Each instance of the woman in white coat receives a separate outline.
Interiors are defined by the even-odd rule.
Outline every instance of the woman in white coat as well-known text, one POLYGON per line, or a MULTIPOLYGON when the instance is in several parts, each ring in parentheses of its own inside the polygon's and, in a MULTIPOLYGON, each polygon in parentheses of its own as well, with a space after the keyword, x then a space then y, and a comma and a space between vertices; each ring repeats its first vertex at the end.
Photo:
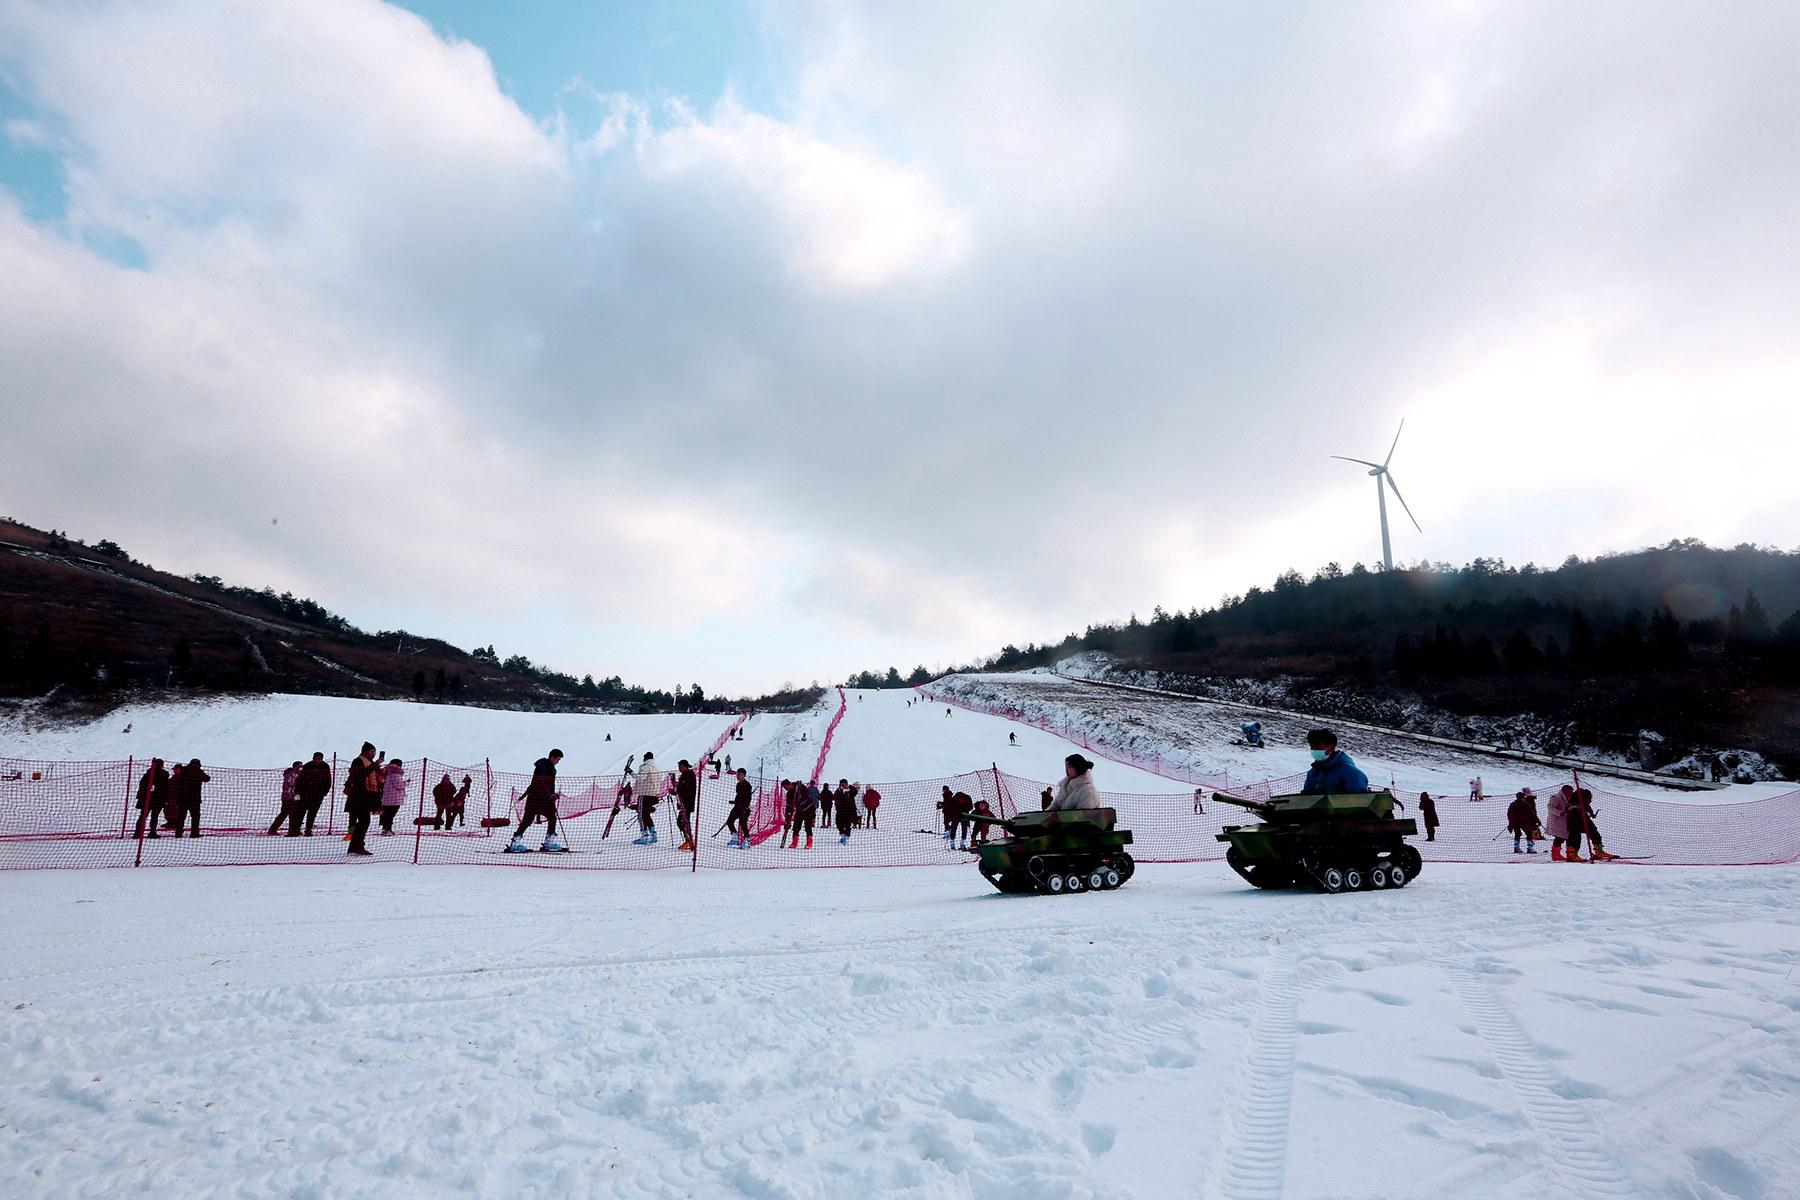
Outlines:
POLYGON ((1088 810, 1102 807, 1091 774, 1094 764, 1077 752, 1065 758, 1065 779, 1058 784, 1050 806, 1051 811, 1088 810))

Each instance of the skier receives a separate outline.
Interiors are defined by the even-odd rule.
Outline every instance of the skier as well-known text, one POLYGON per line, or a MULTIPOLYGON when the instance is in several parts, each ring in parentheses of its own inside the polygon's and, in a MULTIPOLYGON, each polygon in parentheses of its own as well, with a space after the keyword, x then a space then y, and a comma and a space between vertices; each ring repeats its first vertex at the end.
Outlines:
POLYGON ((1017 743, 1016 732, 1009 731, 1009 746, 1016 746, 1017 743))
POLYGON ((736 780, 732 805, 729 811, 726 828, 734 834, 729 844, 740 849, 748 847, 749 818, 754 792, 752 786, 747 782, 747 769, 740 767, 735 770, 736 780))
POLYGON ((1095 764, 1077 752, 1065 758, 1065 778, 1058 785, 1050 806, 1051 811, 1091 810, 1102 807, 1091 774, 1095 764))
POLYGON ((633 780, 632 789, 637 799, 640 834, 633 844, 648 845, 655 844, 658 838, 654 822, 654 808, 661 798, 664 784, 664 773, 655 765, 653 752, 646 752, 633 780))
POLYGON ((1529 788, 1518 791, 1507 809, 1508 830, 1513 836, 1513 853, 1536 854, 1535 843, 1539 835, 1537 816, 1535 809, 1535 800, 1529 788), (1523 838, 1527 846, 1522 850, 1520 843, 1523 838))
POLYGON ((677 828, 684 837, 678 849, 683 852, 693 851, 695 847, 692 819, 697 803, 698 780, 695 771, 688 761, 684 759, 678 762, 678 777, 676 785, 677 805, 677 828))
POLYGON ((547 825, 545 840, 540 847, 540 851, 553 853, 566 852, 567 847, 557 836, 557 794, 555 784, 557 766, 563 757, 561 749, 552 749, 547 756, 535 762, 532 778, 524 794, 524 809, 519 823, 505 852, 510 853, 529 852, 523 841, 523 833, 540 817, 544 818, 547 825))
POLYGON ((1597 810, 1593 807, 1591 790, 1579 787, 1575 792, 1575 802, 1571 807, 1571 828, 1576 818, 1574 814, 1579 810, 1579 819, 1589 841, 1589 861, 1600 862, 1612 860, 1619 857, 1605 850, 1603 840, 1594 820, 1597 810))
POLYGON ((433 788, 432 797, 436 811, 435 819, 439 828, 448 829, 453 818, 452 809, 457 793, 456 787, 447 771, 442 776, 438 784, 433 788))
POLYGON ((297 780, 303 764, 297 760, 282 772, 279 807, 278 812, 267 831, 267 836, 275 836, 284 820, 289 822, 289 836, 299 836, 301 813, 296 801, 297 780))
POLYGON ((366 847, 366 837, 373 815, 381 807, 381 774, 379 765, 382 760, 372 743, 365 742, 358 756, 348 769, 344 789, 346 798, 344 809, 348 817, 348 855, 371 856, 366 847))
POLYGON ((1426 830, 1426 841, 1435 841, 1435 833, 1439 823, 1435 802, 1428 792, 1421 792, 1418 801, 1419 811, 1426 830))
POLYGON ((191 825, 190 838, 200 839, 200 816, 203 785, 212 778, 205 773, 199 758, 194 758, 182 768, 175 792, 178 807, 176 837, 180 837, 180 825, 184 816, 191 825))
POLYGON ((152 839, 159 838, 157 826, 164 805, 171 800, 170 777, 161 758, 154 758, 137 785, 136 798, 138 813, 135 837, 141 840, 147 836, 152 839))
POLYGON ((1307 741, 1313 761, 1301 790, 1302 794, 1328 794, 1365 793, 1370 790, 1367 777, 1354 763, 1348 754, 1338 749, 1336 734, 1327 729, 1314 729, 1307 734, 1307 741))
POLYGON ((839 841, 840 845, 848 845, 855 822, 856 808, 853 798, 846 796, 840 791, 836 809, 836 828, 840 836, 839 841))
POLYGON ((946 707, 945 714, 947 718, 952 715, 952 711, 950 707, 946 707))
POLYGON ((389 761, 383 774, 382 787, 380 823, 381 836, 392 836, 394 819, 405 799, 407 781, 402 760, 396 759, 389 761))
POLYGON ((1547 802, 1547 829, 1552 839, 1550 855, 1552 861, 1583 861, 1579 856, 1579 831, 1571 824, 1569 811, 1574 799, 1574 787, 1565 783, 1547 802), (1568 853, 1564 852, 1565 840, 1568 844, 1568 853))
POLYGON ((332 768, 326 763, 322 752, 315 752, 310 761, 303 765, 296 782, 296 799, 304 808, 304 835, 309 837, 313 834, 317 815, 332 786, 332 768))
POLYGON ((871 786, 865 790, 863 795, 867 818, 868 826, 871 830, 878 829, 878 812, 881 801, 881 794, 871 786))
POLYGON ((806 848, 811 849, 820 796, 819 790, 815 784, 800 784, 796 781, 792 814, 792 842, 789 849, 798 849, 802 827, 806 834, 806 848))

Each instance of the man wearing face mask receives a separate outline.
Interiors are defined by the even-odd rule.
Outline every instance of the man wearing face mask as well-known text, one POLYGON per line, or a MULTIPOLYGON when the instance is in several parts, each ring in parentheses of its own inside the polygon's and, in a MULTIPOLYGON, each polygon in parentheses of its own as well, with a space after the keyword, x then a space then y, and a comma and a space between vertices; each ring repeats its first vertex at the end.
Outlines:
POLYGON ((1368 777, 1355 764, 1347 754, 1338 749, 1336 735, 1328 729, 1316 729, 1309 732, 1307 739, 1313 761, 1301 790, 1302 794, 1337 794, 1369 792, 1368 777))

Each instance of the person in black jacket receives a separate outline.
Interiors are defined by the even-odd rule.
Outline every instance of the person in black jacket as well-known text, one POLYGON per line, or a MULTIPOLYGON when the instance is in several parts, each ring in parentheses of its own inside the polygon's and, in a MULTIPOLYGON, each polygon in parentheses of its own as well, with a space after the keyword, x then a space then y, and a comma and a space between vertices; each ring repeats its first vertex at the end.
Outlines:
POLYGON ((684 838, 678 849, 686 853, 695 849, 692 819, 697 803, 698 780, 694 769, 688 761, 684 759, 678 762, 678 776, 676 785, 677 805, 677 826, 684 838))
POLYGON ((296 801, 301 807, 304 824, 304 836, 312 836, 317 815, 325 798, 331 790, 332 774, 330 765, 326 763, 322 752, 315 752, 310 761, 302 766, 295 787, 296 801))
POLYGON ((539 818, 545 819, 547 826, 543 848, 547 850, 563 850, 562 843, 556 838, 557 822, 556 770, 564 754, 558 749, 552 749, 547 756, 536 761, 532 778, 525 792, 523 813, 513 836, 513 847, 522 848, 523 833, 539 818))
POLYGON ((729 843, 736 848, 747 848, 749 831, 749 818, 755 791, 748 782, 746 768, 738 767, 735 772, 736 780, 733 800, 725 828, 734 835, 729 843))
POLYGON ((140 779, 137 787, 136 798, 138 813, 135 836, 139 839, 160 837, 157 826, 164 805, 172 799, 169 774, 160 758, 153 758, 149 767, 140 779), (146 836, 146 823, 149 831, 146 836))
POLYGON ((183 817, 191 823, 191 838, 200 838, 200 811, 202 799, 202 786, 212 778, 205 773, 200 760, 196 757, 182 768, 176 793, 177 819, 176 838, 181 836, 180 828, 183 817))
POLYGON ((346 797, 344 809, 348 817, 349 855, 370 856, 365 843, 373 815, 381 806, 382 774, 378 765, 384 755, 378 757, 373 743, 365 742, 359 754, 347 771, 344 793, 346 797))

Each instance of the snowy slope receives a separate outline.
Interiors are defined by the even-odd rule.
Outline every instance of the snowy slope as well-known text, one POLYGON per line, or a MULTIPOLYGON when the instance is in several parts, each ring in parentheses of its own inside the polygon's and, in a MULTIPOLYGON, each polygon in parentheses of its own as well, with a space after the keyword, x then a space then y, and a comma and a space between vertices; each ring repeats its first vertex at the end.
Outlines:
POLYGON ((1121 892, 1057 898, 994 895, 969 868, 677 874, 420 870, 372 863, 365 867, 17 873, 0 890, 9 946, 0 968, 0 1196, 100 1195, 970 1197, 974 1198, 1228 1196, 1785 1198, 1800 1175, 1800 935, 1793 868, 1662 870, 1434 866, 1404 891, 1330 897, 1249 891, 1222 866, 1147 867, 1121 892))
MULTIPOLYGON (((366 738, 399 758, 429 757, 447 763, 477 763, 490 756, 496 770, 530 770, 532 763, 555 746, 570 756, 563 769, 573 775, 617 772, 628 755, 653 751, 659 759, 699 756, 731 723, 734 716, 705 714, 641 715, 524 712, 400 701, 277 694, 259 698, 127 705, 90 724, 41 726, 15 714, 0 725, 0 757, 93 760, 162 755, 183 760, 197 756, 211 765, 253 767, 279 766, 317 750, 353 754, 366 738)), ((764 740, 778 736, 792 718, 777 715, 753 717, 733 755, 754 755, 764 740)))

